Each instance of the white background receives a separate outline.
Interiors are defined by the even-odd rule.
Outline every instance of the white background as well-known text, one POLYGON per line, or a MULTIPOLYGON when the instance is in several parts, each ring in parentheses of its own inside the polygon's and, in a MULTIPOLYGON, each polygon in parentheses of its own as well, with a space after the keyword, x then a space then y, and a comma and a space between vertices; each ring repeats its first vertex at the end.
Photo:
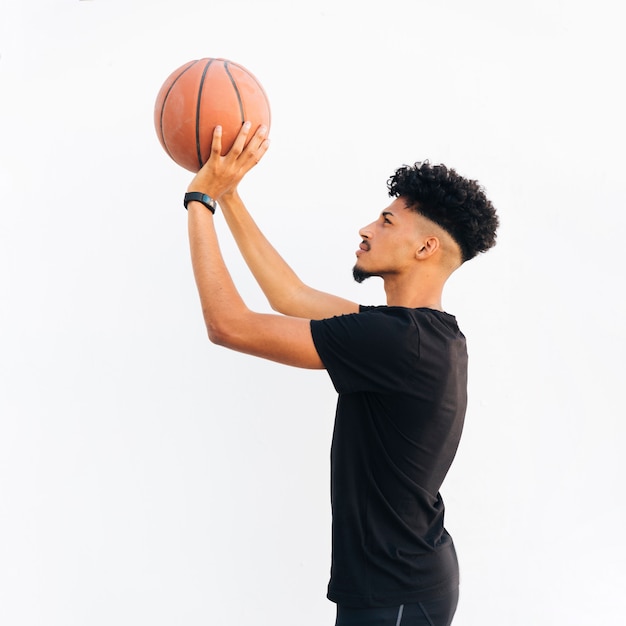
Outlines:
MULTIPOLYGON (((190 267, 182 195, 192 175, 169 160, 157 141, 152 118, 155 97, 166 75, 190 59, 226 57, 247 66, 264 85, 272 106, 272 147, 241 187, 247 203, 268 236, 307 283, 367 304, 384 302, 379 280, 356 286, 350 276, 360 226, 370 222, 387 203, 385 180, 401 164, 430 158, 482 182, 503 221, 497 247, 459 270, 447 287, 443 306, 457 317, 468 339, 471 363, 469 411, 459 454, 442 490, 462 567, 462 596, 454 626, 615 626, 624 623, 626 508, 624 502, 624 291, 625 191, 623 60, 626 53, 617 2, 565 0, 490 1, 194 0, 0 0, 0 623, 7 626, 332 625, 335 606, 325 599, 330 554, 329 453, 335 394, 325 372, 299 371, 226 351, 207 342, 190 267)), ((225 255, 238 285, 252 309, 269 310, 217 216, 225 255)))

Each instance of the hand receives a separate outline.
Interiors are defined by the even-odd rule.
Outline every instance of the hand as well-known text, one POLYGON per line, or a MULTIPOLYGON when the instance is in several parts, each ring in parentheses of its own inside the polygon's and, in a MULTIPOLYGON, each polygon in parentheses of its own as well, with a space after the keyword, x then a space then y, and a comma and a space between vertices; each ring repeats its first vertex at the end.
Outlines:
POLYGON ((267 128, 263 126, 259 127, 252 137, 247 145, 245 145, 251 128, 250 122, 244 123, 229 152, 221 157, 222 141, 222 126, 216 126, 213 135, 210 157, 193 179, 187 190, 205 193, 217 201, 226 194, 234 192, 245 174, 258 163, 269 147, 269 140, 267 136, 267 128))

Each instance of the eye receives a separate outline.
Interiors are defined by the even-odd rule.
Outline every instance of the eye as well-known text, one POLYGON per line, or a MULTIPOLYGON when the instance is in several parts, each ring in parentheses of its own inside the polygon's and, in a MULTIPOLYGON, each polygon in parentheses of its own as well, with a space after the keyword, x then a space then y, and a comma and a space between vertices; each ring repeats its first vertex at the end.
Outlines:
POLYGON ((384 223, 387 224, 391 224, 391 222, 388 217, 384 216, 384 223))

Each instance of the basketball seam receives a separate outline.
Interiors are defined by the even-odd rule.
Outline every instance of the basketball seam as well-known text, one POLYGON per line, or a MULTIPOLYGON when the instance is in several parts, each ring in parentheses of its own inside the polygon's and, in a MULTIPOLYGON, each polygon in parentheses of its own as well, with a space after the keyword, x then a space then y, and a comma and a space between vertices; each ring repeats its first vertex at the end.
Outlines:
MULTIPOLYGON (((271 109, 267 95, 262 85, 256 77, 248 70, 244 67, 234 62, 230 61, 229 63, 234 66, 245 72, 247 76, 253 80, 257 86, 265 101, 267 108, 268 115, 271 123, 271 109)), ((243 113, 242 116, 243 119, 243 113)))
POLYGON ((182 76, 198 62, 197 60, 192 62, 180 72, 172 82, 165 95, 161 106, 160 119, 160 133, 163 140, 163 144, 168 155, 173 158, 172 154, 166 144, 166 140, 165 135, 163 128, 163 120, 165 108, 166 103, 170 93, 175 85, 182 76))
POLYGON ((208 70, 214 59, 212 58, 208 60, 208 61, 203 71, 199 87, 198 94, 196 114, 196 147, 199 169, 203 166, 200 139, 200 118, 203 87, 208 70))
POLYGON ((242 98, 236 82, 229 69, 228 65, 228 61, 224 61, 224 68, 231 82, 237 98, 239 106, 241 121, 242 125, 246 121, 244 117, 244 111, 242 98))

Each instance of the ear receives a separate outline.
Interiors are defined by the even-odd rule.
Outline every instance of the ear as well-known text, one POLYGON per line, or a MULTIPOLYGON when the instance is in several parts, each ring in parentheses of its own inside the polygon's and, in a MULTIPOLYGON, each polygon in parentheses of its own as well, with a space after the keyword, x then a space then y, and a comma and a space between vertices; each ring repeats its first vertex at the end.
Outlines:
POLYGON ((441 244, 438 237, 432 235, 423 240, 418 246, 415 253, 417 260, 425 260, 430 257, 441 248, 441 244))

